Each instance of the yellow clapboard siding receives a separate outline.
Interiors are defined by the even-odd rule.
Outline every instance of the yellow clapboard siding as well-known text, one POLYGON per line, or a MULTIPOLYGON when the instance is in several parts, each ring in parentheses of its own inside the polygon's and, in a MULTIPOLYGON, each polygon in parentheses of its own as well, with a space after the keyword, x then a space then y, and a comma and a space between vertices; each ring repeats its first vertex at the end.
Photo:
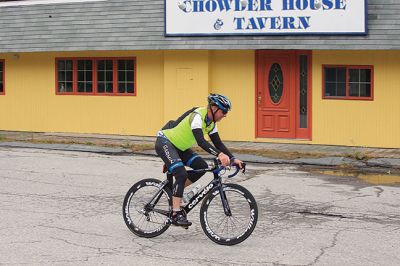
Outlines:
POLYGON ((356 146, 387 147, 400 148, 400 142, 400 51, 314 51, 313 57, 313 143, 356 146), (351 65, 372 65, 374 68, 374 101, 347 100, 334 100, 322 99, 322 64, 351 65))
POLYGON ((5 54, 6 84, 6 95, 0 98, 0 121, 1 129, 7 130, 56 132, 104 133, 117 134, 154 135, 163 121, 163 52, 83 52, 81 53, 21 53, 17 59, 10 54, 5 54), (101 96, 55 95, 55 57, 70 57, 128 57, 132 56, 136 57, 138 67, 137 76, 137 96, 101 96))
POLYGON ((77 52, 21 53, 18 58, 10 54, 0 54, 0 58, 5 60, 6 95, 0 95, 0 130, 58 132, 96 133, 153 136, 167 120, 174 119, 189 107, 205 105, 208 92, 224 93, 233 101, 233 111, 218 125, 223 138, 229 140, 286 143, 301 143, 400 148, 400 51, 314 51, 312 59, 312 140, 264 139, 255 137, 255 52, 250 50, 214 51, 151 51, 77 52), (99 96, 55 95, 55 57, 104 57, 137 57, 137 96, 99 96), (345 65, 374 65, 374 100, 370 101, 322 99, 322 64, 345 65))

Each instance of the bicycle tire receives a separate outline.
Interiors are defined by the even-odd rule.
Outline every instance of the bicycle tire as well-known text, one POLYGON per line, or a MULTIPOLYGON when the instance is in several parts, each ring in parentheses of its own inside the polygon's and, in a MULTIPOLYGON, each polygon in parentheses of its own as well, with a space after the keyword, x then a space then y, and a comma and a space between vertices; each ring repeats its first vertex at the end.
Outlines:
MULTIPOLYGON (((165 232, 169 227, 170 224, 166 221, 170 218, 165 215, 152 211, 146 212, 144 208, 147 203, 154 197, 159 190, 159 185, 162 181, 155 179, 144 179, 134 184, 128 191, 124 199, 122 208, 124 221, 128 228, 136 235, 141 237, 150 238, 158 236, 165 232), (155 228, 150 228, 151 225, 155 225, 155 228)), ((169 213, 172 208, 172 194, 169 188, 165 187, 163 189, 161 197, 155 207, 169 213)))
POLYGON ((221 198, 220 193, 218 188, 214 188, 210 194, 204 199, 200 211, 200 220, 202 228, 207 237, 216 243, 222 245, 235 245, 240 243, 250 236, 256 226, 258 218, 258 209, 257 204, 252 194, 248 190, 241 186, 236 184, 223 184, 223 191, 225 192, 232 214, 231 216, 227 216, 224 211, 221 198), (240 221, 239 230, 233 231, 229 235, 229 224, 236 226, 240 221), (218 232, 219 227, 224 226, 228 226, 227 232, 218 232), (242 222, 238 218, 244 218, 242 222))

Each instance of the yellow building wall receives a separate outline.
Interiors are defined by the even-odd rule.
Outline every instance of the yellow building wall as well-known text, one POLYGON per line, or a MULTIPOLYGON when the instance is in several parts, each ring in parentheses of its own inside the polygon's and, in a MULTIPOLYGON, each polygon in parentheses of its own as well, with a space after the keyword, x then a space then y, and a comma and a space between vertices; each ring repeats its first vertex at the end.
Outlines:
POLYGON ((232 140, 251 141, 255 140, 255 51, 210 51, 210 81, 209 85, 211 92, 224 94, 231 100, 233 106, 232 111, 228 113, 227 117, 217 125, 223 139, 232 140))
POLYGON ((212 92, 226 94, 233 101, 233 111, 218 125, 222 138, 228 140, 286 143, 301 143, 400 148, 400 51, 314 51, 312 60, 312 141, 255 138, 255 52, 243 50, 237 51, 201 51, 125 51, 103 52, 27 53, 20 53, 18 57, 8 54, 0 54, 0 59, 5 59, 6 95, 0 95, 0 130, 52 132, 67 132, 154 136, 166 121, 176 118, 186 110, 193 106, 205 106, 208 93, 212 92), (135 56, 137 60, 137 96, 107 96, 55 95, 55 57, 103 57, 115 57, 135 56), (322 99, 322 64, 374 65, 374 101, 340 100, 332 100, 322 99))
POLYGON ((0 54, 0 58, 5 58, 5 95, 0 97, 0 129, 5 130, 51 132, 109 133, 114 134, 155 135, 163 121, 163 52, 101 52, 59 53, 21 53, 17 56, 10 54, 0 54), (134 56, 137 60, 137 96, 133 97, 125 96, 103 96, 55 95, 55 57, 69 57, 134 56))
POLYGON ((209 55, 208 51, 165 51, 164 54, 164 107, 164 121, 175 120, 186 111, 195 106, 206 106, 206 100, 209 90, 208 84, 209 76, 209 55))
POLYGON ((249 141, 283 143, 320 144, 354 146, 382 147, 391 148, 400 148, 400 51, 314 51, 312 57, 312 140, 255 138, 255 58, 254 51, 210 51, 210 87, 212 91, 225 94, 231 98, 234 107, 227 119, 222 121, 219 126, 224 139, 249 141), (322 99, 322 68, 323 64, 344 65, 372 65, 374 69, 374 101, 322 99))
POLYGON ((313 112, 313 143, 320 144, 324 144, 377 147, 400 148, 400 51, 313 51, 313 112), (373 101, 322 99, 322 64, 365 65, 372 65, 374 68, 374 97, 373 101))
POLYGON ((148 52, 140 51, 128 52, 124 51, 106 52, 23 53, 16 57, 11 54, 0 54, 0 58, 5 58, 6 80, 6 95, 0 97, 0 130, 94 133, 154 136, 166 121, 176 118, 186 110, 194 106, 205 106, 207 95, 211 92, 227 94, 234 104, 233 110, 219 126, 222 135, 228 140, 254 140, 254 108, 254 51, 202 51, 154 51, 148 52), (137 60, 137 96, 99 96, 77 95, 55 95, 55 57, 115 57, 134 56, 137 60))

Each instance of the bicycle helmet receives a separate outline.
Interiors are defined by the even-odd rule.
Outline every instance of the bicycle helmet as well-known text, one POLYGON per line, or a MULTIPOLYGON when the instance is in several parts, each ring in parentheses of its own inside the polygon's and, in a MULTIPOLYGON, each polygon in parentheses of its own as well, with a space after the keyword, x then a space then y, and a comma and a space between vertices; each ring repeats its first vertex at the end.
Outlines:
POLYGON ((210 94, 208 97, 208 104, 210 105, 214 105, 216 106, 224 112, 225 114, 232 109, 232 105, 230 100, 225 96, 220 94, 210 94))

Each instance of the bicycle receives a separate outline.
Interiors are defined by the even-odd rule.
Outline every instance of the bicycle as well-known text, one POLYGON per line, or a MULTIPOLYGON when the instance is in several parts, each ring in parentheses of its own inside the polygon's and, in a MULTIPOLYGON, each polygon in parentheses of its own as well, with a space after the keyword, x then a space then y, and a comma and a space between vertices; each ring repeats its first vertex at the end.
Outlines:
MULTIPOLYGON (((225 173, 226 167, 220 165, 217 160, 214 160, 214 166, 205 169, 193 170, 188 170, 188 173, 193 172, 212 172, 214 176, 213 180, 198 193, 191 198, 182 208, 187 215, 198 204, 202 201, 200 212, 200 220, 201 226, 205 234, 213 241, 218 244, 225 245, 233 245, 238 244, 249 237, 253 231, 257 223, 258 217, 258 211, 257 204, 252 194, 246 189, 238 184, 222 183, 222 175, 225 173)), ((151 178, 139 181, 130 188, 125 197, 123 203, 123 218, 128 228, 136 235, 140 237, 150 238, 158 236, 165 232, 171 224, 172 206, 172 195, 173 175, 165 170, 167 178, 163 181, 151 178)), ((231 178, 239 173, 240 168, 236 165, 236 171, 227 178, 231 178)), ((245 173, 245 165, 242 172, 245 173)))

